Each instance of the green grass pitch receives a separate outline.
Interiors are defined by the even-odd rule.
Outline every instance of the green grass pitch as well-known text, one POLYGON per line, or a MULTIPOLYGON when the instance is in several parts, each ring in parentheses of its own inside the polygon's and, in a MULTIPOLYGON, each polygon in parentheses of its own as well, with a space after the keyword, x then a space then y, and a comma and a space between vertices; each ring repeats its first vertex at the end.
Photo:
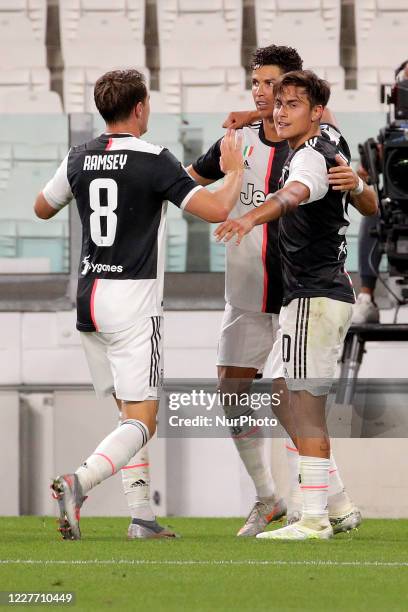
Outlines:
MULTIPOLYGON (((76 603, 72 606, 57 606, 78 611, 110 610, 167 611, 259 611, 263 610, 342 611, 408 611, 408 520, 366 520, 358 532, 340 535, 329 541, 312 541, 301 543, 270 542, 234 537, 243 519, 214 519, 170 518, 161 522, 175 529, 182 537, 175 540, 126 541, 127 518, 86 518, 81 521, 83 540, 79 542, 64 542, 58 539, 53 518, 22 517, 0 519, 0 591, 75 591, 76 603)), ((34 606, 42 611, 47 606, 34 606)))

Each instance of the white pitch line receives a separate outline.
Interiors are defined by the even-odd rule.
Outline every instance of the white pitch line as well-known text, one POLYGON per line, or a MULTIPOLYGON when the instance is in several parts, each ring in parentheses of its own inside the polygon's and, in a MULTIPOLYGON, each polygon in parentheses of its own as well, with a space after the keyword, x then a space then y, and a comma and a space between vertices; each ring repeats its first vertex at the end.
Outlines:
POLYGON ((223 566, 239 566, 244 565, 267 566, 283 566, 350 567, 408 567, 408 562, 400 561, 391 562, 381 561, 341 561, 319 560, 301 560, 297 561, 275 560, 147 560, 121 559, 117 560, 113 559, 101 560, 97 559, 91 560, 46 560, 24 559, 0 559, 0 565, 70 565, 74 566, 91 565, 99 566, 108 565, 149 566, 161 565, 168 566, 223 566))

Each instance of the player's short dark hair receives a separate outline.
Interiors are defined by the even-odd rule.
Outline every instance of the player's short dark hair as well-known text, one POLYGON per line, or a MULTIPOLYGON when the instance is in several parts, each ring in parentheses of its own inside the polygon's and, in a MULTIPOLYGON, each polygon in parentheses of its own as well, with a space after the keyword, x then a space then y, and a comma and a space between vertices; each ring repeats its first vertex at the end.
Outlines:
POLYGON ((94 90, 94 98, 96 106, 103 119, 108 123, 115 123, 119 121, 126 120, 137 103, 145 100, 148 92, 143 74, 134 69, 110 71, 101 76, 96 82, 94 90))
POLYGON ((284 89, 289 86, 293 86, 303 88, 312 108, 317 105, 327 106, 330 96, 330 86, 327 81, 319 78, 313 71, 306 70, 304 71, 293 71, 283 75, 279 79, 274 85, 274 94, 275 98, 279 95, 283 93, 284 89))
POLYGON ((282 71, 284 73, 297 70, 302 70, 303 62, 296 49, 286 46, 269 45, 271 46, 259 48, 253 53, 251 64, 251 69, 253 70, 259 67, 267 65, 277 65, 282 71))

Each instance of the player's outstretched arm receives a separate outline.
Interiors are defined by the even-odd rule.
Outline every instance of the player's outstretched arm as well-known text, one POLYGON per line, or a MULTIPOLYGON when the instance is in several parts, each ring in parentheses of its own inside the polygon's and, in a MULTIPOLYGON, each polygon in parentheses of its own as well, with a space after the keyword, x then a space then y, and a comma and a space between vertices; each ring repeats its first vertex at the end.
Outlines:
POLYGON ((302 183, 297 181, 293 181, 288 183, 281 189, 269 196, 263 204, 247 213, 238 219, 228 219, 217 228, 214 233, 218 241, 227 242, 236 235, 236 244, 240 244, 243 236, 250 232, 255 226, 263 224, 295 211, 301 203, 308 200, 310 195, 310 191, 308 187, 302 183))
POLYGON ((203 186, 207 186, 215 182, 216 182, 216 180, 203 177, 194 169, 193 165, 189 165, 186 169, 187 172, 191 177, 194 180, 200 185, 203 186))
POLYGON ((68 154, 61 163, 51 180, 47 184, 39 194, 36 199, 34 206, 34 211, 37 217, 46 220, 51 218, 57 214, 61 209, 72 201, 73 196, 67 175, 68 154))
POLYGON ((37 217, 42 218, 40 219, 46 220, 51 218, 57 214, 60 210, 51 206, 44 197, 43 192, 40 192, 37 197, 34 206, 34 211, 37 217))
POLYGON ((349 191, 352 199, 352 203, 359 212, 365 216, 369 216, 377 214, 378 210, 377 198, 374 190, 367 185, 340 155, 336 155, 337 166, 331 167, 328 174, 329 185, 335 190, 342 191, 349 191))
POLYGON ((203 189, 196 192, 191 198, 184 210, 207 221, 216 223, 226 219, 237 201, 241 189, 243 174, 242 136, 237 134, 233 131, 229 130, 223 139, 221 145, 221 150, 220 167, 225 176, 223 185, 212 192, 203 189))

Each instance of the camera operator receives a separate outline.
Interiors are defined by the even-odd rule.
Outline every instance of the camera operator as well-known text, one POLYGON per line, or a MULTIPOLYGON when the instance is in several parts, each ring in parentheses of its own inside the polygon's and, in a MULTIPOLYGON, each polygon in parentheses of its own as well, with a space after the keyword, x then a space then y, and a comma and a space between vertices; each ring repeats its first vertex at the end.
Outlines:
MULTIPOLYGON (((372 235, 377 226, 379 213, 375 215, 367 217, 362 217, 359 230, 358 243, 358 268, 361 281, 361 286, 360 291, 353 309, 352 324, 379 323, 379 309, 374 299, 374 295, 382 254, 378 238, 372 235)), ((370 181, 368 173, 361 164, 356 173, 366 182, 370 181)))
MULTIPOLYGON (((361 288, 354 307, 352 324, 379 323, 379 309, 374 299, 374 295, 377 279, 379 275, 379 269, 383 251, 379 239, 375 234, 378 224, 380 210, 377 215, 368 217, 363 217, 361 221, 358 240, 358 264, 361 283, 361 288)), ((408 59, 395 71, 395 83, 408 80, 408 59)), ((358 175, 367 183, 373 182, 368 170, 364 165, 362 163, 357 171, 358 175)), ((382 159, 382 146, 377 143, 377 151, 378 159, 381 161, 379 170, 381 173, 382 159)), ((380 198, 383 195, 379 193, 380 198)))

